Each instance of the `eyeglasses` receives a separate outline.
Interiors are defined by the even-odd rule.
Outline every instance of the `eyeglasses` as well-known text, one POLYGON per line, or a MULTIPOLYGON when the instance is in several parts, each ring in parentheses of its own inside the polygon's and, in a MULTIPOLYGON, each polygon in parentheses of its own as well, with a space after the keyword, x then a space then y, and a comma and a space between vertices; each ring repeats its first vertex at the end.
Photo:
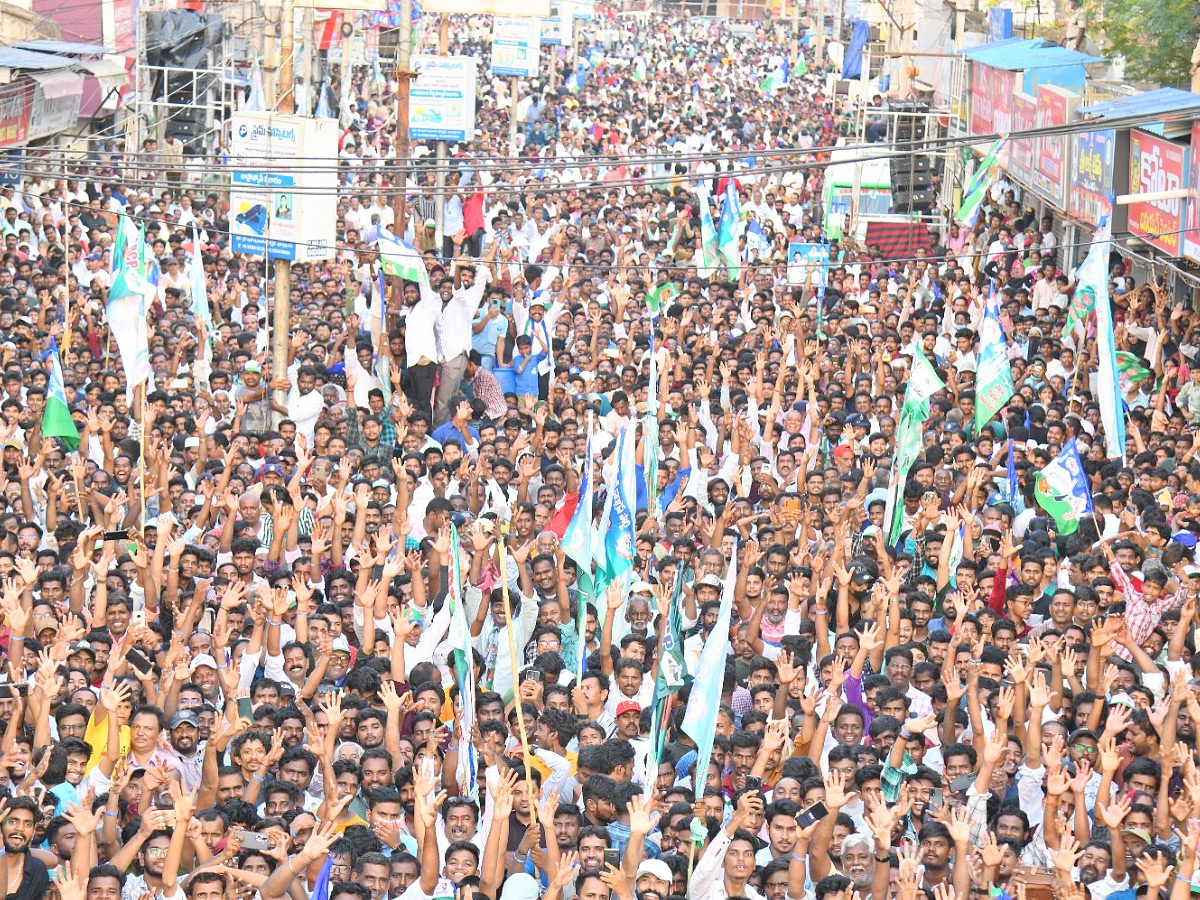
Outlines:
POLYGON ((331 865, 330 870, 332 875, 334 873, 349 874, 351 871, 351 867, 348 863, 343 865, 331 865))
POLYGON ((1076 743, 1076 744, 1071 745, 1071 750, 1072 749, 1079 753, 1096 754, 1099 752, 1097 747, 1086 745, 1076 743))

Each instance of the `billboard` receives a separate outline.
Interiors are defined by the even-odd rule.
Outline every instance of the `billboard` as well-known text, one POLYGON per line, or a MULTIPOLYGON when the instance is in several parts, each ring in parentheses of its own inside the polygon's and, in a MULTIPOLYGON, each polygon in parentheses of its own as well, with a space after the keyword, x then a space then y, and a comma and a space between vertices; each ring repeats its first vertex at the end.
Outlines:
POLYGON ((430 140, 467 141, 473 138, 475 129, 476 63, 475 58, 464 56, 449 56, 445 57, 417 54, 412 57, 412 65, 418 76, 412 83, 410 94, 409 119, 410 138, 414 140, 430 140))
POLYGON ((302 261, 332 258, 336 250, 337 173, 329 163, 337 158, 338 123, 335 119, 302 117, 265 112, 238 112, 232 117, 232 151, 230 207, 231 250, 256 256, 302 261))
MULTIPOLYGON (((1178 190, 1183 186, 1187 162, 1187 147, 1134 129, 1130 134, 1130 193, 1146 193, 1178 190)), ((1175 257, 1181 256, 1182 241, 1180 232, 1184 221, 1184 199, 1178 199, 1132 203, 1128 206, 1129 231, 1145 240, 1151 245, 1175 257)))
POLYGON ((24 145, 28 140, 28 133, 30 106, 31 82, 25 81, 16 81, 0 88, 0 146, 24 145))
POLYGON ((79 118, 84 82, 84 76, 69 72, 39 73, 33 76, 34 86, 30 105, 28 135, 30 140, 65 132, 75 127, 79 118))
MULTIPOLYGON (((1194 198, 1186 206, 1186 224, 1187 230, 1184 235, 1183 255, 1194 261, 1200 262, 1200 204, 1194 198)), ((1187 186, 1193 191, 1200 187, 1200 130, 1200 121, 1195 121, 1192 128, 1191 141, 1191 150, 1187 172, 1187 186)))
MULTIPOLYGON (((1037 143, 1034 169, 1031 184, 1036 193, 1059 210, 1065 211, 1068 175, 1067 166, 1068 141, 1064 134, 1039 137, 1037 143)), ((1037 101, 1036 128, 1043 129, 1066 125, 1070 119, 1078 100, 1076 93, 1052 85, 1039 85, 1036 92, 1037 101)))
POLYGON ((988 134, 993 131, 994 105, 994 93, 992 87, 992 77, 995 69, 974 61, 971 65, 971 97, 969 123, 969 133, 975 135, 988 134))
MULTIPOLYGON (((1033 176, 1036 138, 1031 138, 1010 140, 1009 158, 1006 169, 1015 178, 1025 184, 1030 184, 1033 176)), ((1013 96, 1011 132, 1032 131, 1036 126, 1036 114, 1037 102, 1035 96, 1017 91, 1013 96)))
POLYGON ((493 23, 491 69, 493 75, 524 77, 537 77, 538 71, 541 21, 535 18, 496 18, 493 23))
POLYGON ((1097 227, 1101 216, 1111 212, 1111 199, 1113 192, 1113 175, 1115 144, 1115 130, 1101 130, 1072 135, 1070 142, 1068 213, 1077 220, 1097 227))

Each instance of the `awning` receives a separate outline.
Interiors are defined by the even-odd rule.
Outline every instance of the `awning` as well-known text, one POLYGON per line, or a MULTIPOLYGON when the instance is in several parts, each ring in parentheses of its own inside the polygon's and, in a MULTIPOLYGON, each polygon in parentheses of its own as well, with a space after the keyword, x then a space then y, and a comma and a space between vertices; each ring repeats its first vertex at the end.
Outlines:
POLYGON ((986 44, 962 51, 962 55, 969 60, 1008 71, 1021 71, 1032 69, 1079 65, 1104 61, 1103 59, 1055 45, 1043 39, 1029 39, 1011 38, 986 44))
POLYGON ((1168 138, 1176 138, 1190 133, 1192 119, 1200 109, 1200 95, 1176 88, 1164 88, 1095 104, 1078 110, 1081 116, 1105 120, 1132 117, 1139 119, 1137 128, 1168 138))
POLYGON ((121 98, 121 88, 125 86, 128 80, 128 73, 123 64, 112 58, 102 58, 93 60, 80 61, 78 66, 88 73, 85 79, 80 115, 85 118, 92 118, 99 114, 115 111, 119 106, 121 98))
POLYGON ((63 97, 82 93, 84 76, 75 72, 53 72, 35 73, 30 76, 40 86, 43 97, 47 100, 56 100, 63 97))
POLYGON ((77 64, 77 60, 69 57, 37 52, 11 47, 0 47, 0 68, 28 70, 50 70, 67 68, 77 64))
POLYGON ((44 53, 77 56, 100 56, 109 51, 103 46, 95 44, 67 41, 43 39, 41 40, 15 41, 12 46, 22 49, 44 53))
POLYGON ((1130 116, 1150 116, 1200 108, 1200 94, 1173 88, 1162 88, 1156 90, 1091 105, 1080 109, 1081 115, 1104 119, 1119 118, 1130 116))

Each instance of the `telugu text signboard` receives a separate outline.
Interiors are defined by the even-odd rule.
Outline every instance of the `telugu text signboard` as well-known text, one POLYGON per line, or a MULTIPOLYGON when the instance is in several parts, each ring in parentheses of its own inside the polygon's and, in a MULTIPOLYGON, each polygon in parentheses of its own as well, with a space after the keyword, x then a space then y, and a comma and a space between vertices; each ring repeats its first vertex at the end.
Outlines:
POLYGON ((231 250, 256 256, 301 261, 332 258, 336 249, 336 225, 337 173, 326 161, 337 157, 338 128, 336 119, 299 117, 265 112, 238 112, 232 119, 232 158, 230 207, 231 250))
MULTIPOLYGON (((1130 136, 1130 192, 1143 194, 1178 190, 1183 186, 1187 162, 1187 147, 1140 131, 1131 131, 1130 136)), ((1183 228, 1185 204, 1182 198, 1148 202, 1135 202, 1128 205, 1129 231, 1145 240, 1151 245, 1176 258, 1181 254, 1182 241, 1180 232, 1183 228)))
POLYGON ((1115 134, 1114 130, 1099 130, 1072 135, 1070 142, 1070 172, 1068 198, 1068 213, 1080 222, 1094 226, 1099 224, 1101 216, 1112 213, 1111 199, 1113 191, 1113 177, 1115 134))
POLYGON ((467 141, 473 139, 475 126, 476 62, 474 58, 463 56, 436 56, 419 54, 412 57, 413 68, 419 75, 412 83, 410 94, 409 123, 410 137, 415 140, 467 141))

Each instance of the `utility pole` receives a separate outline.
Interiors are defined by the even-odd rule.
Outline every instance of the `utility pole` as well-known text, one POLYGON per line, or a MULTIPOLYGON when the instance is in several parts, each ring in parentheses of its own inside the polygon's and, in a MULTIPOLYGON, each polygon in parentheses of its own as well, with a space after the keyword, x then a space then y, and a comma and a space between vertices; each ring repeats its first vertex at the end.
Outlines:
MULTIPOLYGON (((290 279, 291 265, 288 259, 276 259, 274 267, 275 290, 274 331, 272 338, 272 378, 285 376, 288 366, 288 352, 290 341, 290 279)), ((291 116, 295 110, 293 76, 294 0, 283 0, 281 8, 281 31, 279 67, 279 84, 277 112, 291 116)), ((287 403, 287 391, 275 390, 275 400, 281 406, 287 403)))
POLYGON ((824 24, 826 7, 825 0, 818 0, 816 28, 814 50, 814 64, 817 69, 824 67, 825 41, 824 24))
POLYGON ((511 103, 509 118, 509 137, 510 153, 514 159, 518 156, 517 140, 518 126, 517 120, 519 96, 518 95, 518 76, 512 76, 509 80, 510 99, 511 103))
POLYGON ((411 151, 409 132, 409 113, 411 82, 415 74, 411 71, 412 17, 412 0, 401 0, 400 12, 399 41, 395 74, 398 82, 397 91, 397 121, 398 125, 396 155, 399 164, 398 189, 394 191, 392 199, 394 218, 394 233, 402 238, 406 230, 407 222, 406 200, 407 176, 411 151))
MULTIPOLYGON (((436 184, 435 205, 436 228, 435 232, 436 248, 440 256, 444 243, 444 220, 446 193, 446 169, 447 145, 445 140, 438 140, 436 148, 436 157, 435 180, 436 184)), ((439 13, 439 56, 448 55, 449 45, 449 18, 447 14, 439 13)))

